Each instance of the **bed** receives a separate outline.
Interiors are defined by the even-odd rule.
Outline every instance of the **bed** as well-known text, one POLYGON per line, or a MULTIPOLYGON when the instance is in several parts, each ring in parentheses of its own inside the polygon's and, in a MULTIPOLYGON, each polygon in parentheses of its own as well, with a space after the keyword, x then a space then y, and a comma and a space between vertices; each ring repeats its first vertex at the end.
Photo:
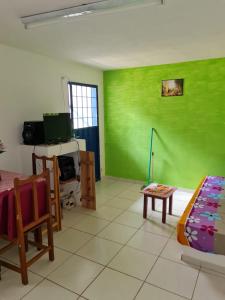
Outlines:
POLYGON ((177 236, 178 242, 182 244, 184 252, 181 259, 191 262, 192 261, 203 266, 209 266, 216 270, 220 269, 220 271, 225 272, 225 177, 213 176, 208 176, 203 178, 180 219, 177 228, 177 236))

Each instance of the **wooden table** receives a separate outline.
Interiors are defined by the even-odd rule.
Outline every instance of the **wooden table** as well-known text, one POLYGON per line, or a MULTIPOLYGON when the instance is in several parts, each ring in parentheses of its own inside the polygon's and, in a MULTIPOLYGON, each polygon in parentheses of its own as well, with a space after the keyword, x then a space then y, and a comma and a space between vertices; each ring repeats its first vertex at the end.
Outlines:
MULTIPOLYGON (((148 197, 151 197, 152 199, 152 210, 155 211, 155 198, 160 199, 163 201, 162 218, 162 223, 166 223, 167 201, 168 197, 169 199, 169 214, 172 215, 173 195, 173 194, 176 190, 176 188, 175 187, 167 186, 164 185, 162 186, 167 188, 167 190, 160 192, 156 190, 151 190, 152 184, 148 185, 143 191, 144 197, 143 217, 143 218, 147 218, 148 201, 148 197)), ((159 185, 157 186, 161 186, 163 185, 159 185)))

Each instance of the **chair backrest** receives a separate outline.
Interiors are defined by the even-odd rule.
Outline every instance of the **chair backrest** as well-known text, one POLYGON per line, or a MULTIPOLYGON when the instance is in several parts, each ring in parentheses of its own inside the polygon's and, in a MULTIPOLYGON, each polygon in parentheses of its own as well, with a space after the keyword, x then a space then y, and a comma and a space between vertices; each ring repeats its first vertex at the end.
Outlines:
POLYGON ((34 153, 32 153, 32 162, 33 174, 36 175, 37 175, 37 162, 40 161, 42 165, 41 168, 41 172, 45 171, 48 168, 53 171, 53 184, 52 186, 50 182, 50 187, 52 187, 52 191, 54 199, 58 199, 59 197, 59 179, 60 173, 58 164, 58 160, 56 156, 55 155, 51 157, 41 156, 39 156, 34 153))
POLYGON ((39 156, 34 153, 32 153, 32 158, 33 174, 35 174, 36 175, 38 171, 40 172, 44 171, 48 168, 49 168, 52 176, 50 176, 50 187, 51 193, 50 193, 52 208, 52 216, 54 220, 53 225, 53 227, 57 230, 61 230, 61 221, 62 215, 60 199, 60 185, 59 181, 60 171, 58 164, 58 160, 56 156, 49 157, 43 156, 39 156), (36 168, 39 167, 39 170, 36 168), (39 162, 40 164, 37 163, 39 162))
POLYGON ((19 227, 18 230, 22 231, 26 231, 31 229, 43 222, 48 218, 51 217, 50 210, 51 212, 50 193, 50 186, 49 171, 47 168, 42 174, 38 175, 33 175, 25 179, 14 178, 15 201, 16 205, 16 213, 17 223, 19 227), (44 206, 42 205, 46 206, 44 211, 40 216, 40 206, 44 206), (20 196, 26 191, 24 190, 29 191, 24 198, 20 196), (30 208, 32 208, 32 214, 31 216, 30 208), (30 217, 26 219, 27 215, 30 217))

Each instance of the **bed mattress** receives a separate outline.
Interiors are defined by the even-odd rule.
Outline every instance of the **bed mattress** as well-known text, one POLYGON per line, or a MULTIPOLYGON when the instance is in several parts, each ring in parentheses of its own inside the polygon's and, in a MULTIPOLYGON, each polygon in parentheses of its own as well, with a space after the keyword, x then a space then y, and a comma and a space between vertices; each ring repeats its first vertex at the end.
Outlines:
POLYGON ((204 252, 225 255, 225 177, 213 176, 206 176, 201 182, 180 219, 177 228, 177 239, 182 244, 204 252))

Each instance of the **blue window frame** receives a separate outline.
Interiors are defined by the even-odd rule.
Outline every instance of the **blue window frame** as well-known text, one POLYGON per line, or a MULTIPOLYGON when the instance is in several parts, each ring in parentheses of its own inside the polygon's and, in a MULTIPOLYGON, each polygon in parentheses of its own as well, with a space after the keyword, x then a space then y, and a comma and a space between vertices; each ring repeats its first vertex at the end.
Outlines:
POLYGON ((68 83, 69 101, 70 111, 73 123, 73 129, 77 129, 98 126, 98 95, 97 86, 86 84, 76 83, 70 82, 68 83))

